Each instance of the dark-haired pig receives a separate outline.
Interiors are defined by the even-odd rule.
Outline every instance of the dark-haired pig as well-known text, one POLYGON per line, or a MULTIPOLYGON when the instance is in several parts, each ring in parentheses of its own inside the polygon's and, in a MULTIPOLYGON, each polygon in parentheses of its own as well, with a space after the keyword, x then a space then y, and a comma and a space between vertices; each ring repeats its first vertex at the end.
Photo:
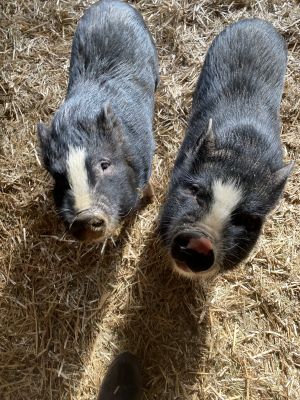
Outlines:
POLYGON ((257 19, 251 19, 234 23, 228 27, 215 38, 208 52, 194 93, 191 115, 186 134, 175 164, 167 198, 161 214, 160 228, 161 236, 170 253, 176 271, 188 277, 199 277, 230 269, 236 266, 247 256, 257 240, 267 214, 276 204, 282 192, 293 165, 283 165, 282 147, 280 140, 280 122, 279 111, 283 88, 287 57, 287 52, 284 40, 271 24, 257 19))
POLYGON ((152 127, 154 104, 154 95, 158 80, 158 65, 157 52, 152 38, 140 14, 128 4, 115 0, 103 0, 90 7, 79 22, 73 40, 69 74, 69 82, 65 101, 55 114, 50 129, 42 124, 38 124, 38 134, 44 166, 54 179, 54 198, 57 210, 72 234, 77 238, 83 240, 105 239, 111 235, 119 224, 120 220, 136 208, 141 193, 150 194, 148 183, 150 177, 154 146, 152 127))

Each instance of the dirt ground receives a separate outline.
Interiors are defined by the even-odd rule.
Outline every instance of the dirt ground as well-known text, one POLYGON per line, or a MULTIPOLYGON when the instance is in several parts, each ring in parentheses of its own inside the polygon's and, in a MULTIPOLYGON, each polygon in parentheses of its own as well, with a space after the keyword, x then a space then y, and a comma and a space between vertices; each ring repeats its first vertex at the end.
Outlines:
POLYGON ((138 1, 132 2, 142 13, 157 43, 160 61, 161 80, 156 99, 155 134, 157 145, 153 174, 155 201, 136 216, 130 225, 125 227, 116 242, 109 242, 104 250, 101 245, 80 244, 64 234, 64 228, 55 213, 51 196, 52 182, 39 163, 35 124, 41 120, 48 123, 65 96, 71 41, 77 21, 91 1, 3 0, 1 4, 0 41, 1 78, 0 227, 0 398, 4 400, 94 400, 102 377, 114 355, 127 348, 139 356, 143 370, 144 400, 228 399, 296 400, 300 398, 300 277, 299 242, 300 226, 299 189, 300 111, 300 1, 168 0, 138 1), (295 168, 287 186, 282 200, 265 225, 262 237, 248 260, 236 270, 218 278, 204 287, 173 275, 156 233, 157 217, 166 191, 173 162, 183 137, 190 108, 192 93, 207 50, 215 35, 231 22, 255 15, 272 22, 288 42, 289 58, 281 110, 283 124, 282 137, 287 160, 296 160, 295 168))

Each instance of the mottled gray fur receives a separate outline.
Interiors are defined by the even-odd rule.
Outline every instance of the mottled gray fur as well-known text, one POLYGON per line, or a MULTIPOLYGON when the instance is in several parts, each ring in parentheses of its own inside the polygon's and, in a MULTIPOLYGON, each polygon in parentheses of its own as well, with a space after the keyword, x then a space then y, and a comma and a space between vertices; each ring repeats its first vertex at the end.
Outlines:
POLYGON ((44 164, 55 180, 54 195, 56 207, 69 227, 77 217, 67 172, 67 157, 70 147, 84 148, 87 155, 86 165, 91 191, 96 194, 93 200, 93 208, 99 207, 97 199, 101 199, 115 220, 126 215, 136 206, 139 190, 144 188, 150 178, 154 144, 152 126, 154 106, 154 93, 158 83, 158 62, 156 49, 152 38, 140 14, 128 4, 115 0, 102 0, 89 7, 79 22, 73 40, 67 95, 64 102, 56 113, 50 129, 39 123, 38 130, 44 164), (98 173, 103 161, 109 160, 109 171, 98 173))
POLYGON ((224 224, 220 240, 216 242, 211 238, 216 251, 214 264, 222 270, 234 267, 245 258, 256 242, 267 213, 276 205, 292 166, 284 166, 280 136, 281 129, 279 111, 283 88, 287 59, 286 45, 282 37, 270 23, 257 19, 249 19, 232 24, 217 36, 208 51, 194 94, 191 114, 186 134, 175 164, 167 199, 162 211, 160 229, 162 237, 174 258, 177 252, 182 262, 194 257, 192 271, 197 272, 204 271, 206 267, 196 266, 198 254, 187 251, 187 256, 183 253, 190 237, 180 239, 180 234, 195 232, 196 236, 211 236, 199 225, 210 211, 214 200, 212 190, 213 183, 217 181, 227 184, 233 182, 243 195, 238 204, 235 206, 229 219, 224 224), (179 248, 173 240, 177 235, 178 237, 179 248), (208 129, 210 119, 212 123, 212 129, 208 129))

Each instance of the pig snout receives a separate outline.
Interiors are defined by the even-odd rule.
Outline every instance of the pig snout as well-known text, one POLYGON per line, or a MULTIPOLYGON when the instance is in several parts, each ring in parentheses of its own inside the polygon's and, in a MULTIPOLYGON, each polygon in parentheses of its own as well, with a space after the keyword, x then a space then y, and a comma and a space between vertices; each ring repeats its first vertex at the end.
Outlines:
POLYGON ((204 236, 198 233, 190 232, 192 233, 181 233, 176 236, 173 241, 171 249, 171 254, 176 262, 177 266, 187 272, 189 270, 195 273, 203 272, 207 271, 214 265, 215 259, 215 254, 213 246, 211 240, 204 236))
POLYGON ((86 211, 78 214, 73 222, 69 228, 70 233, 77 239, 85 241, 99 240, 104 239, 109 235, 110 229, 110 219, 104 212, 96 211, 86 211))

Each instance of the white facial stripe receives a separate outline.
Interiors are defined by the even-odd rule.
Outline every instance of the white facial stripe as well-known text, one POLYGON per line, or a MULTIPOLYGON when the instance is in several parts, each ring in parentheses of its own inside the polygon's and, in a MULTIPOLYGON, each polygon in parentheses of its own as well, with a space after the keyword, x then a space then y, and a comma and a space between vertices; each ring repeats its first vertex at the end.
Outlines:
POLYGON ((90 194, 90 188, 89 188, 87 172, 85 163, 86 155, 85 149, 79 147, 75 148, 70 146, 67 162, 67 169, 68 177, 71 188, 73 192, 75 203, 75 208, 77 212, 87 209, 92 208, 92 202, 90 194))
POLYGON ((202 222, 211 229, 216 238, 219 238, 224 226, 227 222, 230 217, 231 213, 240 201, 242 198, 242 191, 235 182, 230 182, 224 183, 220 180, 216 180, 213 184, 212 188, 213 196, 213 203, 211 209, 209 213, 202 222))

